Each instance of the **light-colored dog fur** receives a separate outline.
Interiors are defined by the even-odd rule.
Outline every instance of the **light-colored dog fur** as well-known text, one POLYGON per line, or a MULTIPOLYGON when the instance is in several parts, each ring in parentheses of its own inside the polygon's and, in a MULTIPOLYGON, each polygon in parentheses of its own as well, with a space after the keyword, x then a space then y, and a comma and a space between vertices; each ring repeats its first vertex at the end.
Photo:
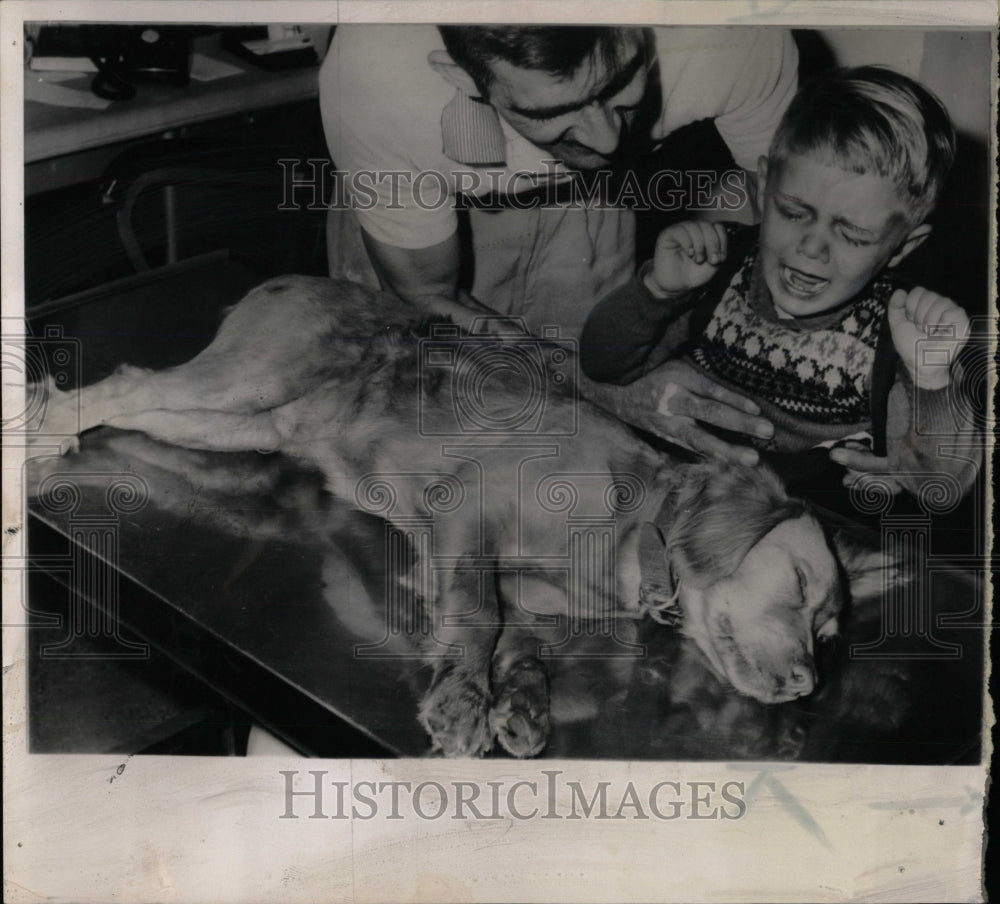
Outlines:
MULTIPOLYGON (((157 439, 193 449, 224 451, 279 451, 320 468, 332 493, 353 502, 363 479, 380 474, 443 474, 474 487, 480 473, 477 462, 454 454, 455 447, 484 445, 476 432, 446 437, 449 455, 442 454, 442 435, 454 421, 454 394, 464 389, 446 374, 420 380, 419 341, 428 330, 401 301, 354 284, 317 278, 283 277, 258 286, 228 313, 211 345, 187 364, 154 373, 123 365, 116 374, 79 392, 61 393, 50 383, 40 438, 103 425, 144 432, 157 439)), ((782 703, 811 693, 817 683, 813 642, 834 635, 851 581, 855 595, 876 592, 883 586, 883 558, 878 554, 838 551, 805 503, 788 498, 779 480, 764 468, 748 469, 713 463, 681 464, 658 453, 603 411, 550 383, 546 388, 546 424, 556 427, 558 455, 526 462, 519 472, 526 486, 537 486, 551 473, 587 476, 574 484, 584 508, 622 479, 641 488, 633 503, 619 506, 615 516, 614 587, 589 586, 601 600, 589 613, 598 618, 676 617, 720 677, 744 694, 766 703, 782 703)), ((566 584, 543 571, 516 579, 499 564, 495 580, 483 581, 461 562, 558 555, 565 537, 551 517, 526 507, 520 481, 490 487, 488 511, 468 506, 442 521, 434 542, 451 555, 455 566, 434 585, 434 598, 422 600, 429 653, 448 643, 464 650, 462 657, 431 658, 436 678, 418 707, 434 748, 447 755, 482 755, 497 741, 516 756, 533 756, 544 747, 549 728, 547 673, 537 656, 539 635, 522 616, 566 615, 566 584), (517 598, 517 627, 499 627, 517 598), (455 615, 477 612, 476 624, 455 615)), ((521 405, 524 388, 512 375, 498 375, 482 400, 498 418, 521 405)), ((398 498, 390 520, 429 514, 423 485, 413 481, 398 498)), ((511 461, 524 453, 525 435, 512 433, 488 441, 511 461)))

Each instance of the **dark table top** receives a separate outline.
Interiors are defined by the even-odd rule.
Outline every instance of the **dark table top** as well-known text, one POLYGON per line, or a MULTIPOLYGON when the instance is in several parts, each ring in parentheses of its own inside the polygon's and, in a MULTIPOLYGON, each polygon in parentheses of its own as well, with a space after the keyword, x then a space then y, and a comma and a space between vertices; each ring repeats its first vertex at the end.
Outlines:
MULTIPOLYGON (((114 519, 115 543, 100 554, 116 561, 123 583, 119 604, 120 620, 305 752, 334 756, 338 753, 326 729, 343 719, 396 755, 425 754, 428 742, 416 719, 417 700, 429 677, 406 638, 391 634, 386 622, 385 523, 330 498, 319 477, 276 455, 198 453, 166 446, 136 434, 102 429, 87 435, 77 456, 35 460, 30 467, 31 510, 69 549, 71 538, 104 516, 114 519), (107 490, 118 482, 149 498, 141 505, 125 490, 125 508, 116 515, 107 490), (58 511, 66 485, 75 486, 80 498, 72 511, 58 511)), ((849 645, 877 641, 881 624, 877 600, 849 618, 844 638, 822 653, 823 684, 813 696, 792 704, 767 707, 719 685, 693 646, 668 627, 644 622, 630 638, 645 644, 645 656, 598 659, 593 640, 582 636, 570 650, 580 656, 549 661, 554 729, 547 756, 676 759, 793 759, 933 763, 978 762, 982 659, 980 631, 969 626, 936 633, 962 645, 962 655, 954 659, 851 658, 849 645)), ((933 612, 961 613, 971 608, 977 591, 975 578, 960 571, 943 571, 932 582, 933 612)), ((913 636, 902 647, 926 652, 926 645, 913 636)))
MULTIPOLYGON (((163 445, 138 434, 102 429, 84 435, 79 454, 35 459, 27 468, 30 552, 57 564, 81 544, 95 548, 98 527, 105 539, 96 556, 113 567, 121 586, 117 607, 121 622, 211 685, 304 753, 341 756, 336 727, 346 722, 389 754, 424 755, 429 743, 416 718, 417 702, 430 677, 404 637, 390 635, 386 623, 386 523, 337 501, 324 490, 321 477, 278 455, 203 453, 163 445), (109 497, 108 488, 117 481, 132 488, 109 497), (60 485, 73 487, 79 498, 60 497, 60 485)), ((936 637, 960 647, 960 655, 941 658, 916 631, 895 638, 887 654, 858 658, 850 647, 878 641, 884 624, 879 600, 854 608, 839 640, 820 649, 821 687, 804 701, 767 707, 718 684, 698 652, 672 629, 647 621, 622 626, 646 650, 642 657, 596 658, 592 638, 579 638, 575 657, 549 661, 554 726, 545 756, 652 759, 788 759, 906 763, 979 763, 983 692, 982 574, 935 557, 921 584, 936 637)), ((212 339, 218 310, 246 290, 248 273, 210 260, 211 279, 190 264, 75 299, 69 308, 48 311, 33 326, 60 325, 65 337, 79 339, 82 382, 100 379, 121 361, 159 367, 186 360, 212 339), (191 286, 217 286, 194 301, 191 286)), ((852 527, 859 540, 877 543, 877 534, 852 527)))

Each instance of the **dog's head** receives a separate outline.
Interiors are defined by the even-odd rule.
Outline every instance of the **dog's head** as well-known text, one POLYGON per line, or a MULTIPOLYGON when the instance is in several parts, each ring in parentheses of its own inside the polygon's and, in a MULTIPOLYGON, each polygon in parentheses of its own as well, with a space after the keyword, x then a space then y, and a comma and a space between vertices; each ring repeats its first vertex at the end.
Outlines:
POLYGON ((814 644, 837 635, 842 610, 853 585, 855 597, 876 592, 882 588, 886 563, 881 554, 848 547, 842 553, 804 502, 789 498, 777 477, 766 469, 707 464, 690 467, 672 505, 665 506, 656 529, 682 631, 696 643, 715 670, 738 691, 765 703, 782 703, 810 694, 817 684, 814 644))

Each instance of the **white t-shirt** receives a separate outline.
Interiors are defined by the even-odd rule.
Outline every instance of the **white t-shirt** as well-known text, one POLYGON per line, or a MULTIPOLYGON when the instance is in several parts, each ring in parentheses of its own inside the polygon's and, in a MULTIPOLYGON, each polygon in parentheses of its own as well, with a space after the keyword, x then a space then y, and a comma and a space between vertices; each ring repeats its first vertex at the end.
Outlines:
MULTIPOLYGON (((326 138, 336 168, 350 174, 344 185, 363 229, 382 243, 409 249, 428 247, 446 239, 457 229, 457 217, 451 201, 458 190, 481 196, 511 187, 514 173, 530 172, 558 179, 566 172, 545 162, 546 155, 497 116, 507 151, 503 165, 475 166, 455 161, 443 153, 442 114, 457 92, 428 64, 428 54, 445 48, 435 25, 340 25, 320 71, 320 100, 326 138)), ((754 171, 759 156, 766 154, 774 129, 797 87, 797 52, 788 30, 768 27, 653 28, 661 78, 662 108, 651 137, 659 141, 682 126, 711 118, 739 167, 754 171)))
MULTIPOLYGON (((345 211, 339 197, 331 210, 328 246, 332 274, 378 284, 363 247, 361 229, 384 244, 407 249, 427 248, 448 239, 457 230, 456 196, 503 194, 532 183, 529 173, 541 176, 543 185, 571 179, 570 175, 503 121, 489 105, 469 100, 441 77, 428 63, 428 55, 444 45, 435 26, 339 26, 320 74, 321 110, 332 159, 344 176, 345 211)), ((509 201, 505 210, 470 210, 474 297, 497 312, 521 318, 531 332, 575 339, 596 302, 629 279, 635 267, 635 215, 627 206, 543 204, 520 210, 509 201)), ((654 28, 662 88, 662 107, 652 135, 655 142, 695 120, 712 119, 740 167, 752 170, 767 149, 775 127, 797 86, 797 52, 787 30, 762 28, 654 28)))

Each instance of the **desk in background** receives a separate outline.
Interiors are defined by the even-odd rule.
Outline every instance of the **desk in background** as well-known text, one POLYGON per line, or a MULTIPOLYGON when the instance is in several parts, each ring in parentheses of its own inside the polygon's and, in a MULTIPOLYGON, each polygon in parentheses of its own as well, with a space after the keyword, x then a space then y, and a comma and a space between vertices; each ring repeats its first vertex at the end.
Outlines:
MULTIPOLYGON (((115 102, 103 110, 56 106, 26 99, 24 112, 25 193, 29 196, 98 177, 105 167, 124 146, 140 140, 200 128, 209 123, 317 97, 317 67, 271 72, 261 70, 220 47, 218 36, 204 36, 194 41, 194 52, 238 68, 238 73, 210 81, 192 81, 184 87, 138 83, 135 99, 115 102)), ((88 88, 92 74, 59 83, 71 88, 88 88)), ((25 79, 44 77, 44 73, 25 71, 25 79)))
MULTIPOLYGON (((139 83, 134 100, 113 102, 104 109, 78 109, 25 101, 25 296, 28 309, 126 277, 145 267, 136 265, 138 248, 150 268, 217 250, 236 251, 255 261, 261 279, 284 272, 325 274, 325 213, 321 210, 281 211, 285 176, 277 160, 322 158, 327 154, 317 99, 317 66, 274 72, 260 70, 220 47, 217 34, 195 39, 196 52, 235 69, 234 75, 180 87, 139 83), (140 197, 123 198, 141 180, 149 180, 140 197), (107 189, 114 182, 114 197, 107 189)), ((88 92, 92 76, 82 75, 58 84, 88 92)))

